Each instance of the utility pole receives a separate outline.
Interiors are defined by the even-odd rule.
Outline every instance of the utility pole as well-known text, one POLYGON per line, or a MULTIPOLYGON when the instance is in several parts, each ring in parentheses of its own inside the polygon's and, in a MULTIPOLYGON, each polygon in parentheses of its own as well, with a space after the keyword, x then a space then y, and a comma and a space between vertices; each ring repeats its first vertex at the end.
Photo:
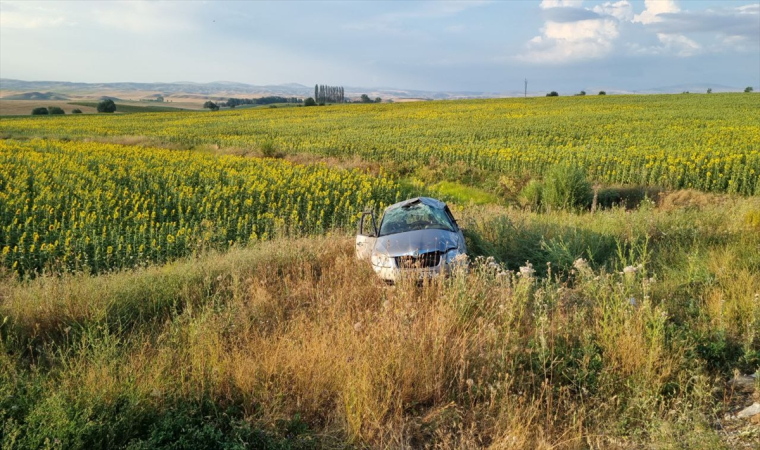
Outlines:
POLYGON ((527 91, 528 81, 526 77, 525 82, 525 86, 524 97, 527 98, 527 91))

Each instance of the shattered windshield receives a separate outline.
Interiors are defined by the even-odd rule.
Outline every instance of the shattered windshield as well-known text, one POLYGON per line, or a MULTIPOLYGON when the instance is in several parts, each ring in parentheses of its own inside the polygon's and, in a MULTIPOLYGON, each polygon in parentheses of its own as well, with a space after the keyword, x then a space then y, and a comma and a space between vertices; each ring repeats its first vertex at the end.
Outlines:
POLYGON ((443 209, 433 208, 423 203, 419 202, 387 211, 384 216, 381 225, 379 235, 382 236, 418 230, 429 229, 441 229, 449 231, 455 231, 454 227, 443 209))

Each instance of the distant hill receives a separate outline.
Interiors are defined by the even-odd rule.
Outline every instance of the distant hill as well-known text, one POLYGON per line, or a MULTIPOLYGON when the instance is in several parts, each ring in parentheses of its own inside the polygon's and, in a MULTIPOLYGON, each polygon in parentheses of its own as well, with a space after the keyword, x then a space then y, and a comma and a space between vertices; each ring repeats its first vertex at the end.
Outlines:
POLYGON ((38 92, 29 92, 3 97, 1 98, 4 100, 69 100, 68 96, 51 92, 38 92))
MULTIPOLYGON (((290 83, 275 85, 257 85, 228 81, 218 81, 207 83, 199 83, 187 81, 167 83, 146 83, 128 82, 106 83, 87 83, 52 81, 29 81, 0 78, 0 91, 15 93, 3 99, 30 100, 48 100, 61 99, 66 100, 71 97, 84 98, 88 100, 107 98, 118 100, 155 98, 159 95, 167 99, 197 101, 202 102, 206 100, 223 101, 231 97, 244 98, 252 98, 268 96, 299 97, 305 98, 313 95, 314 87, 295 83, 290 83)), ((455 99, 478 98, 519 97, 525 95, 521 90, 484 91, 434 91, 377 87, 344 86, 347 99, 358 100, 363 93, 373 98, 408 100, 417 99, 448 100, 455 99)), ((613 86, 591 86, 583 90, 591 94, 603 90, 610 94, 659 94, 688 92, 703 93, 709 88, 714 92, 741 92, 743 88, 707 83, 677 85, 638 90, 620 89, 613 86)), ((549 90, 529 90, 528 97, 544 96, 549 90)), ((560 95, 571 95, 580 90, 572 92, 560 92, 560 95)))
MULTIPOLYGON (((70 96, 98 98, 107 96, 113 98, 144 98, 159 95, 166 97, 219 100, 231 97, 246 98, 267 96, 302 97, 313 96, 314 87, 295 83, 289 83, 277 85, 256 85, 227 81, 218 81, 207 83, 197 83, 188 81, 169 83, 140 83, 130 82, 108 83, 84 83, 49 81, 29 81, 10 79, 0 79, 0 90, 18 92, 35 90, 60 92, 70 96)), ((500 97, 504 94, 492 92, 446 92, 400 89, 381 87, 365 87, 345 86, 346 96, 357 100, 362 94, 385 99, 407 98, 446 99, 500 97)))

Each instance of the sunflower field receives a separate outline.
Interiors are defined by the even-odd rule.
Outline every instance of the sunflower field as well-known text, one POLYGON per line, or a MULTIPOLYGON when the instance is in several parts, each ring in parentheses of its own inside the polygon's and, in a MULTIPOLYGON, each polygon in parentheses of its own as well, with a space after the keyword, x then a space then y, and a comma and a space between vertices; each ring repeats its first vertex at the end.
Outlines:
POLYGON ((353 226, 358 212, 368 206, 382 207, 397 200, 398 190, 394 182, 383 176, 375 177, 361 171, 331 169, 322 164, 304 166, 280 160, 209 155, 205 153, 76 141, 39 140, 17 141, 0 139, 0 265, 20 275, 46 270, 102 272, 111 269, 163 262, 209 248, 221 249, 281 235, 293 235, 319 233, 334 227, 353 226))
POLYGON ((138 136, 187 148, 206 144, 220 147, 256 148, 268 141, 287 153, 305 152, 329 157, 360 156, 366 160, 403 164, 413 167, 434 160, 447 164, 458 163, 500 173, 527 173, 540 177, 551 165, 564 164, 583 167, 591 180, 601 183, 630 184, 752 195, 760 195, 760 95, 752 94, 605 96, 420 102, 400 104, 336 105, 323 107, 233 110, 217 112, 186 112, 149 114, 3 118, 0 122, 0 136, 74 138, 138 136))

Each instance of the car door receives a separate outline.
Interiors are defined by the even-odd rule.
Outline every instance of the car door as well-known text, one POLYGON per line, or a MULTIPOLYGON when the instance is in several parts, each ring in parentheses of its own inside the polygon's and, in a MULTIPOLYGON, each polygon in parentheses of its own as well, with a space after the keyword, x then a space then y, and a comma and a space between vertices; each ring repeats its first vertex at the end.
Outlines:
POLYGON ((377 239, 377 228, 376 226, 374 212, 364 212, 361 217, 355 244, 357 260, 369 260, 374 249, 377 239))

